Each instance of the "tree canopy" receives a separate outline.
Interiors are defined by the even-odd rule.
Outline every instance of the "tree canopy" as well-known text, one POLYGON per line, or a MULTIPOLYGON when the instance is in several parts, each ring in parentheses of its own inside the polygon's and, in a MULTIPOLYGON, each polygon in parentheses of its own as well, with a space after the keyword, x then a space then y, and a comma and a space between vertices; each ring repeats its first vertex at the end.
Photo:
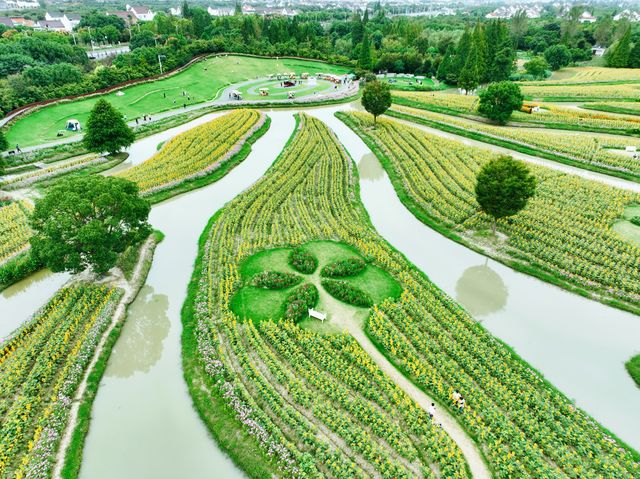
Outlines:
POLYGON ((99 99, 96 103, 90 113, 85 129, 85 134, 83 140, 84 146, 90 151, 100 153, 105 151, 114 154, 118 152, 123 148, 131 145, 135 138, 133 131, 125 122, 121 113, 113 107, 110 103, 103 99, 99 99))
POLYGON ((543 56, 536 56, 524 64, 524 67, 527 73, 537 79, 544 78, 548 69, 549 69, 549 65, 546 60, 543 56))
POLYGON ((151 231, 147 222, 150 206, 148 201, 139 197, 137 184, 120 178, 93 175, 63 180, 51 187, 43 198, 36 201, 31 221, 34 233, 31 239, 32 251, 53 272, 66 271, 77 273, 89 267, 99 274, 103 274, 115 265, 119 253, 123 252, 128 246, 144 239, 151 231))
POLYGON ((506 80, 501 82, 493 83, 479 93, 479 104, 478 111, 492 120, 500 124, 505 124, 508 120, 514 110, 518 110, 522 107, 523 97, 519 86, 512 82, 506 80))
POLYGON ((514 215, 525 207, 529 199, 535 194, 536 180, 524 163, 509 156, 504 155, 490 161, 483 166, 477 176, 477 181, 475 189, 476 199, 480 206, 481 210, 493 218, 493 230, 495 234, 496 220, 514 215))
POLYGON ((554 45, 548 48, 544 52, 544 57, 553 71, 557 70, 568 65, 571 61, 571 54, 569 50, 565 45, 560 44, 558 45, 554 45))
POLYGON ((392 102, 389 84, 375 80, 373 81, 367 82, 363 92, 361 102, 366 111, 370 113, 374 116, 374 124, 378 116, 386 112, 392 102))

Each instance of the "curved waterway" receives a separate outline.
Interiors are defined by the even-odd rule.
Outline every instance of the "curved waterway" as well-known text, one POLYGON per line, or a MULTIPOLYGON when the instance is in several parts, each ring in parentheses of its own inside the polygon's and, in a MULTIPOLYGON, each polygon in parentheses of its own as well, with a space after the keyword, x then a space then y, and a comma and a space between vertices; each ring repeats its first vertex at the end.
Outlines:
MULTIPOLYGON (((149 219, 152 226, 166 233, 165 239, 158 245, 146 285, 129 309, 127 320, 110 359, 95 401, 80 476, 89 479, 112 478, 232 478, 244 477, 232 461, 219 450, 194 410, 183 378, 180 341, 181 327, 180 312, 197 253, 197 241, 211 216, 225 204, 261 177, 283 148, 295 125, 292 112, 269 112, 272 122, 269 131, 253 145, 252 153, 226 176, 213 184, 154 206, 149 219)), ((195 125, 191 124, 143 140, 132 147, 129 162, 135 164, 148 158, 155 152, 158 143, 195 125)))
POLYGON ((636 316, 581 297, 527 275, 519 273, 444 237, 415 218, 400 201, 386 173, 375 156, 358 136, 334 116, 336 108, 315 109, 309 113, 328 124, 356 162, 360 173, 361 198, 377 231, 442 289, 459 302, 493 334, 505 342, 563 392, 602 424, 634 448, 640 451, 640 391, 624 368, 624 362, 640 351, 640 318, 636 316))

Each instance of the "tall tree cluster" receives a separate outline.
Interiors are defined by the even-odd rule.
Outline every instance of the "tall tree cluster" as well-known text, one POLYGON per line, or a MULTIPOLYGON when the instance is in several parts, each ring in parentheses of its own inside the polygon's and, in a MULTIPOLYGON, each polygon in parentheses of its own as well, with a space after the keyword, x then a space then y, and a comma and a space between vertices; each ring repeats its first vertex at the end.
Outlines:
POLYGON ((640 68, 640 39, 637 39, 632 46, 631 40, 632 42, 631 28, 627 27, 625 31, 617 42, 611 47, 607 53, 607 66, 615 68, 640 68))
POLYGON ((479 84, 508 80, 514 69, 515 52, 509 30, 505 22, 501 21, 492 21, 486 24, 477 23, 472 30, 469 26, 463 33, 456 48, 450 46, 441 62, 437 72, 437 78, 450 84, 456 84, 467 91, 474 90, 479 84))

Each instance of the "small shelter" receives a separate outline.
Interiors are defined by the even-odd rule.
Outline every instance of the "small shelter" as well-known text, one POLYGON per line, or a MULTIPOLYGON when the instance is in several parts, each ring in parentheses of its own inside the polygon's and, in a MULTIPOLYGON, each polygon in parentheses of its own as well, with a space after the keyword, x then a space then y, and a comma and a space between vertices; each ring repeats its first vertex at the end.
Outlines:
POLYGON ((260 96, 268 96, 269 94, 269 88, 263 87, 265 88, 260 88, 259 91, 260 96))
POLYGON ((66 130, 71 131, 80 131, 81 129, 81 125, 79 121, 75 119, 69 119, 67 122, 66 126, 66 130))
POLYGON ((302 72, 300 76, 301 78, 302 79, 308 79, 309 75, 309 73, 305 72, 303 74, 302 72))
POLYGON ((240 91, 238 90, 233 90, 231 93, 232 99, 238 100, 242 100, 242 95, 240 91))

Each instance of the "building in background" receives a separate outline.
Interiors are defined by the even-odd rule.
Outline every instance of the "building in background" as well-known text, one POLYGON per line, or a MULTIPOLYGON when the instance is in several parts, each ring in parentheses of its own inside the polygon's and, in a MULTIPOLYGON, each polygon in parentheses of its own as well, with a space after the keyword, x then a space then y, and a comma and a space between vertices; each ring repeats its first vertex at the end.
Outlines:
POLYGON ((126 10, 132 14, 138 21, 149 21, 154 20, 155 14, 149 7, 145 6, 133 6, 126 4, 126 10))

